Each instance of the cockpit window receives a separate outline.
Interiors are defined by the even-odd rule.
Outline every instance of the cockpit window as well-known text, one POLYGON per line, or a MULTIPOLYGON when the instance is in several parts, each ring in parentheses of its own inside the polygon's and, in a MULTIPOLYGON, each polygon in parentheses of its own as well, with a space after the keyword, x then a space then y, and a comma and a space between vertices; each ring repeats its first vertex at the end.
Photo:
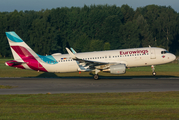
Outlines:
POLYGON ((170 53, 168 51, 161 51, 161 55, 162 54, 170 53))

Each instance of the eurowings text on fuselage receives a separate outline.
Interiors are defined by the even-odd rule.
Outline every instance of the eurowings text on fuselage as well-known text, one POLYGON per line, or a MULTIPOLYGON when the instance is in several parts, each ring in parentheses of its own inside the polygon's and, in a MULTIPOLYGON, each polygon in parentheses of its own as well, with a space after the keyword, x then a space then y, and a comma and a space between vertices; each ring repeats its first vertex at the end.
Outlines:
MULTIPOLYGON (((15 60, 7 61, 5 64, 8 66, 24 69, 28 69, 33 70, 45 72, 69 72, 90 71, 95 71, 95 75, 97 75, 99 71, 108 71, 113 74, 121 74, 125 73, 126 67, 132 67, 154 65, 163 64, 171 62, 176 59, 176 56, 162 48, 152 47, 137 48, 127 49, 112 50, 104 51, 91 52, 77 53, 72 49, 73 53, 67 48, 66 47, 68 54, 64 54, 58 53, 46 56, 42 56, 35 53, 15 32, 6 32, 6 34, 14 59, 15 60)), ((98 80, 98 76, 96 76, 97 78, 98 80)))

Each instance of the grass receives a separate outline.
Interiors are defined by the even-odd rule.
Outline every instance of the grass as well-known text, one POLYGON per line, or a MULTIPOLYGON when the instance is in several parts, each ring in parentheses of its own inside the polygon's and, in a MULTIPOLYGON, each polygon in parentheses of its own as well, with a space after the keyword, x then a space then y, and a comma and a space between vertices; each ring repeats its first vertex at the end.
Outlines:
POLYGON ((17 87, 15 86, 4 85, 0 85, 0 89, 9 89, 17 87))
POLYGON ((101 119, 105 120, 112 119, 117 119, 121 120, 130 119, 137 119, 135 120, 144 119, 155 119, 159 120, 172 119, 179 119, 179 92, 142 92, 140 93, 92 93, 70 94, 49 94, 27 95, 0 95, 0 119, 19 119, 17 120, 26 119, 63 119, 101 119))
MULTIPOLYGON (((88 72, 82 72, 80 75, 78 72, 72 73, 47 73, 39 72, 31 70, 18 69, 11 67, 5 66, 4 62, 10 60, 8 59, 0 59, 0 77, 92 77, 92 75, 88 72)), ((155 70, 157 73, 156 77, 179 77, 179 65, 176 60, 175 63, 170 63, 162 65, 159 65, 155 66, 155 70)), ((150 66, 146 66, 148 67, 138 67, 134 68, 126 69, 126 74, 117 75, 113 75, 109 73, 105 73, 101 72, 98 74, 101 76, 121 76, 142 77, 152 77, 152 71, 150 66)))

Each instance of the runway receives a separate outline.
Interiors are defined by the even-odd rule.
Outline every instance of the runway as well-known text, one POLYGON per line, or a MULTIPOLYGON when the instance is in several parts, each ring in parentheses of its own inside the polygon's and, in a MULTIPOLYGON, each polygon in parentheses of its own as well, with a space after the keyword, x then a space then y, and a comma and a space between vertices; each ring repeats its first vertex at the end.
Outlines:
POLYGON ((16 88, 8 89, 0 89, 0 94, 32 94, 61 93, 102 93, 109 92, 107 93, 116 92, 147 92, 151 91, 152 92, 173 91, 179 91, 179 78, 133 78, 127 77, 123 78, 117 77, 118 78, 112 77, 107 77, 102 78, 99 80, 94 80, 90 77, 76 78, 69 78, 65 77, 67 78, 0 78, 0 85, 5 85, 16 86, 16 88))

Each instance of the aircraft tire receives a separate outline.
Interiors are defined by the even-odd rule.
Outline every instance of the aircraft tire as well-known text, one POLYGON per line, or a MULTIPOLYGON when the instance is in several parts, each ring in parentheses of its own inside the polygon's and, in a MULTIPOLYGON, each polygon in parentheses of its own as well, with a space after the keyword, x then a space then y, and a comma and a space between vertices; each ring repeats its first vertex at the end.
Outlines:
POLYGON ((93 76, 94 80, 98 80, 99 78, 98 74, 96 74, 93 76))
POLYGON ((152 75, 155 76, 156 74, 156 72, 153 72, 152 75))

